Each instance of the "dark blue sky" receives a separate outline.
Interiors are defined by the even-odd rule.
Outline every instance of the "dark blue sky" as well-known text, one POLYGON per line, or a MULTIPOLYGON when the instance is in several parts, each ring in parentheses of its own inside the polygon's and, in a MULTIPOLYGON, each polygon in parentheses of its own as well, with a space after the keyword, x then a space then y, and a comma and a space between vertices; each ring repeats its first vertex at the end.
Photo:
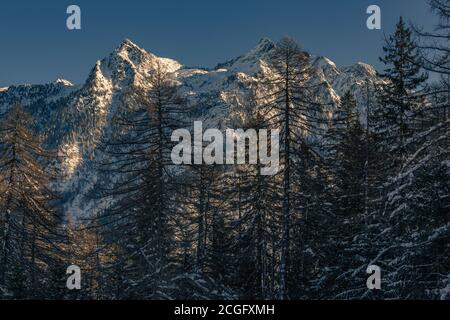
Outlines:
POLYGON ((193 0, 187 1, 177 0, 153 1, 135 0, 117 1, 95 0, 51 0, 33 1, 15 0, 2 3, 0 7, 0 87, 13 84, 50 82, 58 78, 64 78, 76 83, 83 82, 96 60, 103 58, 125 38, 129 38, 143 48, 158 55, 173 58, 186 65, 212 67, 219 63, 244 53, 256 45, 260 38, 267 37, 277 40, 284 35, 291 35, 306 49, 314 54, 327 56, 340 66, 349 65, 361 60, 379 67, 378 59, 383 41, 383 33, 390 33, 400 15, 420 25, 431 26, 434 22, 434 17, 429 11, 425 0, 276 0, 193 0), (82 12, 82 31, 69 31, 66 27, 66 7, 71 4, 80 5, 82 12), (380 5, 382 12, 382 31, 371 31, 366 28, 366 8, 371 4, 380 5))

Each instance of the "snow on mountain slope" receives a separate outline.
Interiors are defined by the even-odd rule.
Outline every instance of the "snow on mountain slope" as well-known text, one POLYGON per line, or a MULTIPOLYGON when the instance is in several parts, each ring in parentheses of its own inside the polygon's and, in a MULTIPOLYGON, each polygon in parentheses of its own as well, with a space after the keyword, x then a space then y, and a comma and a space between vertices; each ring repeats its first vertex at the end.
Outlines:
POLYGON ((69 81, 58 79, 52 83, 41 85, 32 85, 28 84, 26 85, 12 86, 0 89, 0 111, 5 111, 13 103, 19 103, 19 102, 25 106, 29 106, 39 101, 42 102, 49 103, 64 97, 68 95, 72 92, 77 89, 77 86, 73 86, 69 81))
POLYGON ((264 38, 259 41, 256 47, 246 54, 237 58, 224 63, 217 66, 216 69, 225 69, 232 72, 240 72, 245 73, 249 75, 253 75, 258 72, 260 68, 260 64, 261 60, 268 58, 271 53, 275 48, 275 43, 268 38, 264 38))
MULTIPOLYGON (((262 39, 253 50, 237 58, 218 65, 214 70, 199 69, 186 67, 172 59, 158 57, 146 51, 127 39, 105 58, 96 62, 85 83, 81 85, 72 85, 69 81, 59 79, 50 84, 14 86, 0 89, 0 115, 7 111, 14 103, 20 103, 35 117, 37 129, 48 137, 47 146, 58 149, 65 157, 62 167, 65 173, 65 179, 58 186, 62 194, 65 210, 75 216, 91 214, 97 210, 98 206, 93 200, 87 200, 86 195, 93 186, 98 178, 95 173, 93 160, 96 156, 99 142, 110 134, 111 121, 124 101, 124 95, 130 87, 146 89, 148 85, 145 79, 149 72, 160 65, 173 74, 194 110, 193 119, 202 119, 206 126, 224 128, 228 126, 238 126, 240 119, 240 105, 231 99, 234 92, 244 90, 257 73, 267 67, 264 61, 268 58, 276 46, 270 39, 262 39)), ((330 59, 323 57, 311 57, 312 66, 314 71, 311 82, 325 84, 318 94, 322 100, 331 103, 328 112, 331 116, 342 95, 349 89, 357 98, 362 121, 364 121, 367 89, 379 80, 375 71, 371 66, 361 63, 345 68, 338 68, 330 59)))

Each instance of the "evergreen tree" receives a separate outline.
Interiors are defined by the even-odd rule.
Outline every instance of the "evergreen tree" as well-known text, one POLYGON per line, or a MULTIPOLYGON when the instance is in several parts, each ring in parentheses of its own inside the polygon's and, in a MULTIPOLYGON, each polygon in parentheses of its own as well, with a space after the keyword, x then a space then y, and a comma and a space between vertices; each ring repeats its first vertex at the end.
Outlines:
POLYGON ((336 213, 343 219, 349 218, 360 215, 364 212, 364 179, 365 151, 365 133, 360 123, 355 100, 351 93, 347 92, 342 99, 340 107, 334 116, 332 128, 328 131, 328 137, 331 141, 330 167, 332 167, 335 192, 334 200, 336 200, 335 207, 336 213))
MULTIPOLYGON (((377 164, 378 176, 382 192, 379 204, 371 220, 376 222, 376 231, 384 237, 375 236, 372 241, 373 247, 378 249, 373 254, 373 261, 385 270, 387 283, 383 293, 383 297, 395 298, 406 297, 410 294, 416 297, 427 297, 426 288, 429 283, 443 281, 440 277, 433 276, 433 272, 436 268, 442 272, 442 260, 430 262, 430 256, 424 252, 443 250, 442 243, 447 237, 441 228, 445 223, 440 213, 448 206, 448 198, 442 195, 441 190, 445 190, 448 183, 447 168, 441 164, 448 154, 445 148, 447 138, 437 133, 448 126, 444 123, 435 124, 433 112, 434 108, 426 98, 427 93, 422 87, 426 77, 421 71, 423 60, 417 55, 417 46, 411 39, 411 31, 400 19, 395 35, 389 39, 386 57, 381 60, 387 64, 386 85, 382 87, 380 103, 374 118, 375 137, 379 155, 377 164), (441 172, 439 177, 431 178, 433 172, 441 172), (441 230, 439 237, 435 239, 437 230, 441 230), (432 204, 429 199, 434 199, 432 204)), ((364 230, 364 236, 370 235, 370 230, 364 230)))
POLYGON ((399 19, 395 33, 386 40, 386 45, 383 49, 385 56, 379 59, 386 65, 385 73, 382 76, 386 81, 385 85, 382 85, 379 92, 380 98, 380 108, 375 111, 376 121, 376 134, 382 137, 386 150, 386 155, 391 163, 386 169, 394 172, 399 169, 404 162, 410 150, 408 147, 408 140, 414 132, 412 120, 413 115, 424 105, 423 90, 424 83, 427 79, 427 75, 421 71, 422 61, 418 52, 418 48, 412 37, 412 30, 404 24, 402 17, 399 19))
POLYGON ((316 263, 322 266, 316 274, 306 274, 305 279, 311 279, 306 288, 308 296, 315 295, 319 298, 330 298, 340 293, 341 288, 350 286, 340 276, 354 266, 354 257, 361 253, 353 243, 356 235, 360 232, 364 222, 365 204, 366 137, 360 122, 355 99, 350 92, 346 92, 332 118, 329 129, 325 137, 325 143, 323 147, 325 155, 325 164, 319 167, 320 161, 315 161, 317 167, 315 177, 323 177, 317 182, 312 177, 304 179, 306 188, 316 185, 316 189, 309 191, 310 195, 323 195, 315 201, 319 204, 308 210, 314 213, 309 215, 303 230, 303 237, 310 237, 308 249, 309 253, 321 252, 322 259, 317 259, 316 263), (321 285, 326 285, 328 289, 326 293, 322 290, 321 285))

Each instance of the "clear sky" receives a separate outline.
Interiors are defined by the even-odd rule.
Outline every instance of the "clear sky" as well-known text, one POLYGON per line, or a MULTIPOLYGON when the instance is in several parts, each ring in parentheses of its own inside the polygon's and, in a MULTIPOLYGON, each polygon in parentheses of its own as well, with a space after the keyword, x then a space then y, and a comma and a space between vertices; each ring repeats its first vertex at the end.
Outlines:
POLYGON ((403 15, 406 20, 430 27, 436 19, 430 12, 425 0, 208 0, 127 0, 123 1, 101 0, 37 0, 2 1, 0 8, 0 87, 16 84, 50 82, 61 77, 76 83, 83 83, 95 61, 104 57, 116 47, 125 38, 129 38, 143 48, 158 55, 173 58, 185 65, 210 67, 246 52, 256 45, 260 38, 268 37, 276 41, 286 34, 292 36, 307 50, 313 54, 327 56, 341 67, 361 61, 380 67, 378 62, 385 33, 391 32, 399 16, 403 15), (69 31, 66 27, 66 8, 72 4, 80 5, 82 12, 82 31, 69 31), (380 5, 382 12, 382 31, 371 31, 366 28, 366 8, 372 4, 380 5))

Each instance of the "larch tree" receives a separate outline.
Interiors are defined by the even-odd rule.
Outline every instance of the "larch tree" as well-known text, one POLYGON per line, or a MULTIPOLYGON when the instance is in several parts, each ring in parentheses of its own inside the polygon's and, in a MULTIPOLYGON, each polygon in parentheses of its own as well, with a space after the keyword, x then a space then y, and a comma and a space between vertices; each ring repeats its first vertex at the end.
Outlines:
POLYGON ((287 291, 287 285, 290 263, 291 235, 293 208, 292 199, 294 186, 299 180, 295 178, 296 172, 293 166, 300 165, 302 156, 299 152, 301 144, 307 142, 307 136, 319 130, 322 119, 323 104, 319 102, 316 95, 322 83, 316 84, 309 82, 312 72, 309 54, 304 51, 290 38, 284 38, 277 45, 267 64, 268 68, 262 72, 262 78, 260 82, 263 93, 259 95, 263 115, 268 123, 275 128, 280 129, 281 136, 280 141, 282 188, 279 192, 282 199, 280 255, 279 270, 279 299, 286 299, 289 295, 287 291))
POLYGON ((52 190, 51 184, 57 176, 56 165, 56 154, 43 148, 43 140, 41 136, 32 131, 33 120, 31 116, 23 110, 21 106, 15 105, 0 125, 0 189, 4 191, 0 196, 0 206, 1 218, 0 222, 1 238, 0 284, 8 289, 17 297, 41 297, 40 287, 50 278, 49 271, 61 258, 59 245, 62 235, 60 231, 61 217, 55 206, 56 195, 52 190))
POLYGON ((177 86, 170 74, 165 70, 163 65, 159 64, 147 76, 148 91, 137 88, 131 89, 124 96, 120 111, 114 121, 115 133, 110 141, 105 142, 104 152, 105 158, 99 169, 107 176, 113 173, 119 177, 109 186, 99 186, 100 198, 114 198, 115 204, 95 219, 105 224, 104 230, 115 235, 114 239, 123 252, 120 263, 128 276, 123 294, 129 297, 137 297, 143 295, 150 297, 157 293, 157 288, 163 279, 172 259, 173 244, 171 231, 174 209, 173 201, 177 186, 172 178, 170 156, 172 143, 171 138, 172 131, 182 127, 184 103, 177 86))

